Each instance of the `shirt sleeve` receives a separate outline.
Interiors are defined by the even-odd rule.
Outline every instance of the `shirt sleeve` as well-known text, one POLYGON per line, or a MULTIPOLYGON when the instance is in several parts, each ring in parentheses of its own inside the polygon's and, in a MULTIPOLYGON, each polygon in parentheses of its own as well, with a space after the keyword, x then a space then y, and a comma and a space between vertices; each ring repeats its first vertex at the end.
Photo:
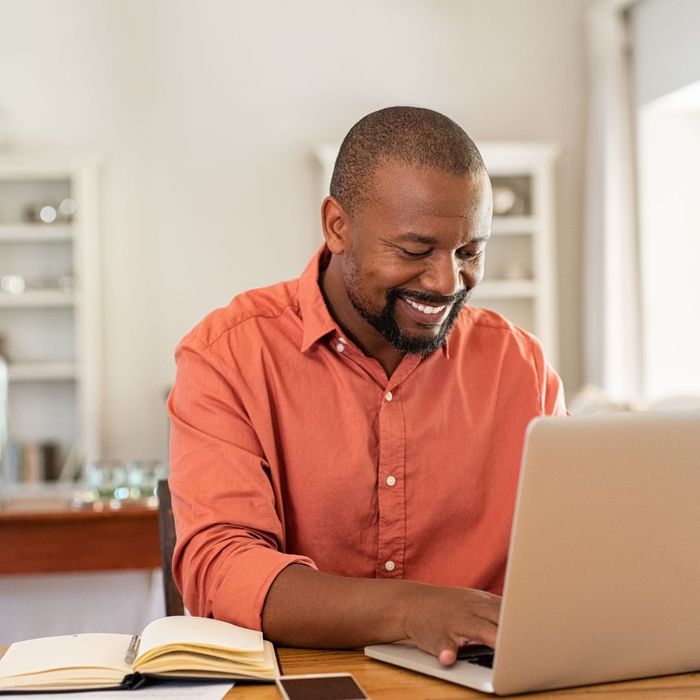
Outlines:
POLYGON ((564 416, 568 415, 565 400, 564 390, 562 382, 556 371, 545 361, 544 403, 544 411, 545 415, 560 416, 564 416))
POLYGON ((534 345, 533 349, 537 370, 539 385, 541 408, 542 415, 549 416, 564 416, 568 415, 565 399, 563 383, 555 370, 547 360, 541 344, 537 339, 533 338, 534 345))
POLYGON ((284 525, 275 508, 276 496, 268 465, 254 430, 234 387, 206 348, 199 348, 185 339, 176 352, 177 376, 167 404, 171 420, 169 481, 178 542, 173 557, 173 572, 187 608, 194 615, 211 617, 254 629, 261 629, 261 615, 269 587, 282 569, 295 562, 316 568, 313 560, 284 552, 284 525))

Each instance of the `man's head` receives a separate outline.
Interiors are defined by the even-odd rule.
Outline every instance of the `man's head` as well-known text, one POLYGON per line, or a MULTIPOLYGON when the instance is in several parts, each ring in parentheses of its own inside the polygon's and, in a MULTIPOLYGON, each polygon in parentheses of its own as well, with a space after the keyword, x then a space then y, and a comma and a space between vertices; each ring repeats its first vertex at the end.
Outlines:
POLYGON ((375 169, 383 162, 392 161, 412 166, 431 168, 455 175, 478 175, 485 171, 484 163, 475 144, 461 127, 446 116, 429 109, 412 107, 390 107, 376 111, 364 117, 352 127, 341 144, 336 160, 330 184, 330 194, 338 200, 349 213, 354 214, 373 194, 372 182, 375 169))
POLYGON ((428 354, 442 345, 467 295, 483 276, 484 249, 490 230, 491 196, 489 181, 479 151, 464 131, 447 117, 431 110, 407 107, 390 107, 364 117, 350 130, 340 149, 331 182, 331 196, 324 201, 323 222, 327 245, 334 255, 324 281, 324 292, 339 321, 372 355, 383 352, 387 343, 394 352, 428 354))

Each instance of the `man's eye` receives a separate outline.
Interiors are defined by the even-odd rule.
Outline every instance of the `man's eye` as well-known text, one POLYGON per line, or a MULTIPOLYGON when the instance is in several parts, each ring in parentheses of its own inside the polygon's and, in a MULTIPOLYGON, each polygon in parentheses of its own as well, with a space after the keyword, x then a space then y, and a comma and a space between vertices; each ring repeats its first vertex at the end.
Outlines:
POLYGON ((462 250, 458 253, 460 258, 464 260, 474 260, 479 258, 483 254, 484 250, 483 248, 475 251, 473 250, 462 250))
POLYGON ((402 253, 411 258, 418 258, 423 257, 429 253, 429 250, 423 251, 415 251, 403 248, 398 248, 402 253))

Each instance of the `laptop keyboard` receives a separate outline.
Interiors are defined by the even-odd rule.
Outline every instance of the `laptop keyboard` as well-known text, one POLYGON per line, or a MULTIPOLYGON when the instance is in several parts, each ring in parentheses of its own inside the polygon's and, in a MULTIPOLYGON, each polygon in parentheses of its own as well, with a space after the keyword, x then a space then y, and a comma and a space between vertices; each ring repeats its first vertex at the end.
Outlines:
POLYGON ((489 668, 493 668, 494 656, 494 650, 489 647, 481 645, 469 645, 459 649, 458 656, 458 660, 464 660, 477 665, 489 668))

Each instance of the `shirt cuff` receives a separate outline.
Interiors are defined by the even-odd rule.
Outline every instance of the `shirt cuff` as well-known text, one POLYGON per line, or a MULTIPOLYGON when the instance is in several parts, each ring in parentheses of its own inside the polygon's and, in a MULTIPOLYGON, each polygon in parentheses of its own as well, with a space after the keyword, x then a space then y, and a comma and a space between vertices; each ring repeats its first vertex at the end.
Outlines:
POLYGON ((301 564, 316 569, 314 562, 307 557, 284 553, 274 549, 260 546, 238 553, 235 558, 235 564, 228 567, 210 605, 214 618, 252 629, 262 630, 262 612, 269 589, 275 579, 282 570, 292 564, 301 564))

